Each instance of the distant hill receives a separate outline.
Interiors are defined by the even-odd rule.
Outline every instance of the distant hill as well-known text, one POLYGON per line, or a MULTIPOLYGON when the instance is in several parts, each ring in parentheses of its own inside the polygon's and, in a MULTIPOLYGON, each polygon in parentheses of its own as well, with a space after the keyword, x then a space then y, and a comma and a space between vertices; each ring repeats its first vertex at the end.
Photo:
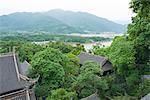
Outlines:
POLYGON ((42 31, 52 33, 92 33, 109 32, 115 32, 120 33, 125 32, 126 28, 126 26, 119 24, 113 22, 103 18, 101 18, 91 14, 83 12, 77 12, 67 11, 56 9, 55 10, 51 10, 47 12, 29 13, 24 12, 20 13, 15 13, 7 15, 0 16, 0 31, 23 31, 38 32, 42 31))
POLYGON ((118 24, 116 23, 103 18, 99 17, 96 16, 88 13, 82 12, 78 12, 66 11, 59 9, 54 9, 56 10, 51 10, 45 13, 43 13, 59 20, 68 25, 87 32, 97 32, 95 33, 104 32, 125 32, 126 28, 124 25, 118 24))
POLYGON ((43 31, 53 33, 66 33, 79 32, 81 32, 75 29, 76 28, 71 27, 60 21, 49 16, 38 13, 28 13, 22 12, 24 13, 15 13, 8 15, 0 16, 0 31, 23 31, 38 32, 43 31))

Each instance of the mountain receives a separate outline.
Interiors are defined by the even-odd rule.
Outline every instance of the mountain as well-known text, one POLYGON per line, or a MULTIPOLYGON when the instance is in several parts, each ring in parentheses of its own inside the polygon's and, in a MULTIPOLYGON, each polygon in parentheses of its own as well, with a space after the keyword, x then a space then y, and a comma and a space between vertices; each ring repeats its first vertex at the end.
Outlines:
POLYGON ((49 16, 38 13, 29 13, 24 12, 20 13, 12 13, 14 14, 0 16, 0 31, 23 31, 36 32, 45 31, 43 32, 58 33, 66 33, 79 32, 81 31, 76 30, 76 29, 67 25, 60 21, 49 16))
POLYGON ((46 15, 48 15, 59 20, 68 25, 76 28, 77 29, 82 30, 86 32, 93 32, 97 33, 102 32, 123 32, 127 29, 126 28, 124 25, 118 24, 114 22, 108 20, 104 18, 99 17, 88 13, 82 12, 78 12, 66 11, 59 9, 55 9, 44 13, 46 15))
POLYGON ((110 32, 115 32, 120 33, 125 32, 126 28, 124 25, 118 24, 114 22, 108 20, 88 13, 82 12, 77 12, 67 11, 56 9, 55 10, 51 10, 47 12, 43 12, 31 13, 23 12, 19 13, 19 12, 7 15, 0 16, 0 31, 23 31, 38 32, 42 31, 46 32, 55 33, 91 33, 110 32))

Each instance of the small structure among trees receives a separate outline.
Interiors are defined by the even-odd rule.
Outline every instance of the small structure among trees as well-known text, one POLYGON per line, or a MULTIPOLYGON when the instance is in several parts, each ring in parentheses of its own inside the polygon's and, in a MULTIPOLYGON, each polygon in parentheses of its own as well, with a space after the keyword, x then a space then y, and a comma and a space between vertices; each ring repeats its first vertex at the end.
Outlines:
POLYGON ((0 100, 36 100, 35 97, 33 89, 34 83, 37 81, 28 78, 28 77, 21 74, 22 71, 20 65, 19 59, 17 54, 13 53, 6 53, 8 54, 4 54, 0 55, 0 100))
POLYGON ((81 66, 82 65, 87 61, 92 61, 97 63, 101 65, 99 66, 101 66, 103 71, 103 75, 105 75, 111 73, 112 73, 112 68, 113 68, 111 63, 107 58, 100 56, 90 54, 85 52, 81 52, 78 57, 79 57, 80 61, 81 66))

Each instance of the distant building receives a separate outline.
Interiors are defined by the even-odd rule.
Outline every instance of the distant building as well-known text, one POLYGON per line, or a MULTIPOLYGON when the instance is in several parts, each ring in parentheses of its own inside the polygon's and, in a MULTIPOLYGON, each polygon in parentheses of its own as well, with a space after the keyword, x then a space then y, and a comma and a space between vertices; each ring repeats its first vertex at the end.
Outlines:
POLYGON ((103 75, 105 75, 111 73, 112 73, 112 68, 113 68, 111 63, 107 58, 100 56, 94 55, 89 53, 83 52, 81 52, 78 57, 79 57, 80 63, 82 65, 87 61, 92 61, 97 63, 101 65, 99 66, 101 66, 103 71, 103 75))
POLYGON ((33 87, 36 81, 28 78, 29 77, 27 77, 23 75, 22 76, 22 71, 18 56, 16 55, 18 54, 12 53, 8 53, 6 54, 0 55, 0 100, 36 100, 33 89, 33 87))

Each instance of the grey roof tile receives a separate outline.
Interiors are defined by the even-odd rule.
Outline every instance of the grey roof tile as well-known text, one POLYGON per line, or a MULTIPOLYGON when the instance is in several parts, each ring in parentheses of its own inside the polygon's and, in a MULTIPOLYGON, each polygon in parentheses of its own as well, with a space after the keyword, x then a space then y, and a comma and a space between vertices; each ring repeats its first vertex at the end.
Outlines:
POLYGON ((102 67, 103 65, 107 60, 105 57, 94 55, 84 52, 81 52, 79 56, 80 62, 80 64, 83 64, 84 62, 90 60, 88 61, 93 61, 101 64, 102 67))
POLYGON ((79 57, 80 63, 81 64, 83 64, 87 61, 93 61, 100 64, 101 67, 102 65, 102 70, 104 71, 111 70, 112 69, 112 65, 108 60, 108 59, 104 57, 91 54, 85 52, 81 52, 78 57, 79 57))
MULTIPOLYGON (((13 54, 7 54, 9 55, 5 54, 7 55, 1 55, 0 58, 0 95, 5 93, 20 89, 21 89, 25 87, 26 83, 24 80, 20 79, 20 81, 18 80, 17 73, 15 66, 15 64, 13 54)), ((17 55, 15 55, 16 57, 16 59, 18 67, 19 72, 20 74, 20 65, 19 60, 17 55)))

